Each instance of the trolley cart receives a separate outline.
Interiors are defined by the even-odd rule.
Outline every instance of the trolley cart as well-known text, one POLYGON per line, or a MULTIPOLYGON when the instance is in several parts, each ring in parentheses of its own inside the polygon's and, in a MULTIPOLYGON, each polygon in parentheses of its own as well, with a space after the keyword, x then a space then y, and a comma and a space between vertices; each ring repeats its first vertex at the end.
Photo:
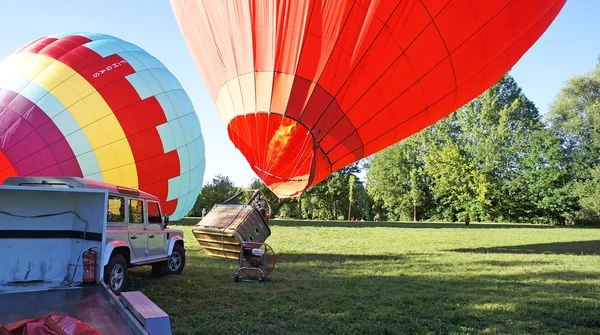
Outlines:
POLYGON ((245 281, 254 281, 263 282, 267 280, 275 267, 276 261, 276 256, 272 248, 268 244, 260 242, 243 242, 239 255, 239 268, 234 277, 234 282, 245 281))

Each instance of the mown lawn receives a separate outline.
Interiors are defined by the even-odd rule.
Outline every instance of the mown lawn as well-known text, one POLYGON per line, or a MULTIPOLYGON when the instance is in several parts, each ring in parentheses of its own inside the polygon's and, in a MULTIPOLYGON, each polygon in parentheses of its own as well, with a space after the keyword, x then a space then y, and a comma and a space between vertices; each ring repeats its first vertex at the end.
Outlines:
POLYGON ((187 265, 182 275, 162 278, 152 278, 148 267, 133 269, 127 290, 141 290, 169 314, 175 334, 594 334, 600 333, 600 229, 521 225, 474 224, 469 228, 456 224, 419 224, 294 221, 272 221, 272 234, 267 242, 276 250, 278 262, 270 283, 233 283, 233 275, 238 268, 235 261, 207 257, 194 239, 189 226, 182 226, 186 233, 187 265))

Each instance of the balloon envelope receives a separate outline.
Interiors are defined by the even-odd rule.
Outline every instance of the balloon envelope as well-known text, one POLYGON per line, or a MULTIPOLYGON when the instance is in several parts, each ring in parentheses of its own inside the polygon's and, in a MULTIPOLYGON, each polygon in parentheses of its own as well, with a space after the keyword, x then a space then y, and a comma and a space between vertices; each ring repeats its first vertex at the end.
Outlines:
POLYGON ((170 0, 173 10, 186 42, 234 144, 241 151, 260 178, 280 197, 297 196, 338 169, 400 141, 443 118, 483 92, 508 71, 545 31, 561 10, 566 0, 533 1, 529 0, 288 0, 241 1, 170 0))
POLYGON ((64 176, 81 177, 140 189, 159 196, 164 213, 172 214, 174 220, 183 217, 193 206, 201 188, 204 169, 204 145, 199 121, 189 98, 177 80, 162 63, 137 46, 111 36, 91 33, 70 33, 43 37, 28 44, 7 57, 0 63, 0 183, 9 176, 64 176))

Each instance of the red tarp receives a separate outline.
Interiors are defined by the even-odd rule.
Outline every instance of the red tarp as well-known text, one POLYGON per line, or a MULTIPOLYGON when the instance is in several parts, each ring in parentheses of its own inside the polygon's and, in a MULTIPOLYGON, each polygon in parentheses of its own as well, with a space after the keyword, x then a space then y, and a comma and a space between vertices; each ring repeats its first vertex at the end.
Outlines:
POLYGON ((23 320, 7 326, 0 326, 0 335, 101 335, 100 333, 74 318, 66 316, 57 315, 54 313, 50 313, 52 314, 34 319, 23 320))

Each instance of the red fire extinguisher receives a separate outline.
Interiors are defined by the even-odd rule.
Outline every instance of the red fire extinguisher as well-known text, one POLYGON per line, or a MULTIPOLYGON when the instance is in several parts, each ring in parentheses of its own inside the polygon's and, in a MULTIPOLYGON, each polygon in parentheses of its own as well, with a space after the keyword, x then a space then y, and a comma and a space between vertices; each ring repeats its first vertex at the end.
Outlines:
POLYGON ((96 247, 92 247, 83 253, 83 283, 96 283, 96 265, 97 253, 93 249, 96 247))

